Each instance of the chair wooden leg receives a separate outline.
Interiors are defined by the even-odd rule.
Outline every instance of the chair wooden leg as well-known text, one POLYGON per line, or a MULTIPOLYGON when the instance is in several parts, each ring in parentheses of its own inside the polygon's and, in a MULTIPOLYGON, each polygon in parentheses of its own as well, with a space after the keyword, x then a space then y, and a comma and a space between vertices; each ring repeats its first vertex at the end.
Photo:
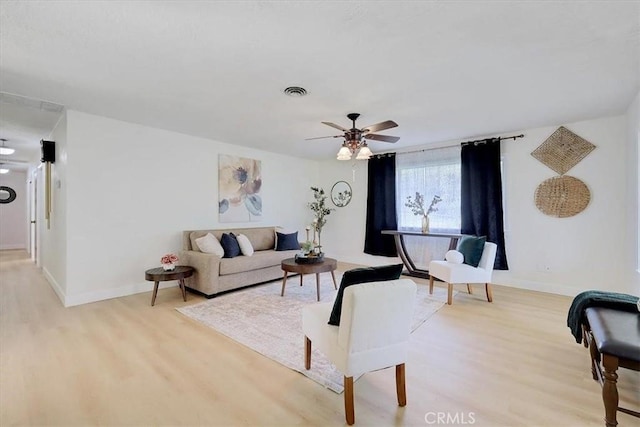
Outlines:
POLYGON ((490 283, 485 283, 485 286, 486 294, 488 302, 492 302, 493 300, 491 285, 490 283))
POLYGON ((431 274, 430 276, 429 283, 429 294, 433 294, 434 282, 434 278, 431 274))
POLYGON ((344 395, 345 411, 346 421, 348 425, 353 425, 355 421, 354 401, 353 386, 353 377, 348 377, 344 376, 344 395))
POLYGON ((397 393, 398 405, 402 407, 406 406, 406 396, 405 375, 405 363, 396 365, 396 385, 397 393))
POLYGON ((453 285, 450 283, 448 283, 448 291, 447 304, 450 305, 452 304, 453 290, 453 285))
POLYGON ((311 341, 309 338, 305 336, 305 369, 309 370, 310 369, 311 361, 311 341))
POLYGON ((619 362, 618 358, 603 353, 604 379, 602 393, 603 400, 605 408, 605 421, 606 427, 616 427, 618 423, 616 418, 619 400, 618 392, 616 383, 617 383, 618 374, 616 372, 618 368, 619 362))
POLYGON ((467 285, 467 289, 469 294, 472 294, 472 289, 470 284, 468 282, 467 285))

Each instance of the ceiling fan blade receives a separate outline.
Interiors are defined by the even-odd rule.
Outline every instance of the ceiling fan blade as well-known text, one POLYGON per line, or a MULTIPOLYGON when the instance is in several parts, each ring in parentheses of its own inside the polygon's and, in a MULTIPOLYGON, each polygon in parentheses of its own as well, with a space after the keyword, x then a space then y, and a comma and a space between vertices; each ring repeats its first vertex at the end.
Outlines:
POLYGON ((23 160, 13 159, 9 160, 9 159, 2 158, 1 160, 0 158, 0 165, 3 164, 8 164, 25 165, 29 163, 27 160, 23 160))
POLYGON ((374 132, 392 128, 399 126, 393 121, 389 120, 383 122, 368 126, 362 129, 364 133, 374 132))
POLYGON ((388 142, 393 143, 397 142, 400 138, 401 137, 383 135, 375 134, 367 134, 363 136, 366 139, 388 142))
POLYGON ((320 122, 322 123, 329 126, 340 130, 345 132, 349 130, 339 125, 329 122, 320 122))
POLYGON ((304 140, 314 140, 318 139, 333 138, 343 137, 343 135, 335 135, 331 136, 327 136, 319 137, 307 138, 304 140))

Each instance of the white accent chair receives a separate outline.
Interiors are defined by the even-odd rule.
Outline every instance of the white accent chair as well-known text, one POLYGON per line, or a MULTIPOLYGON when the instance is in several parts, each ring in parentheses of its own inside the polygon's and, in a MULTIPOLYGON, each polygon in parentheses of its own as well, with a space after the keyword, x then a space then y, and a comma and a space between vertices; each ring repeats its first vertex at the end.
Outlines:
POLYGON ((340 323, 340 327, 327 324, 332 309, 333 303, 318 303, 304 307, 302 316, 303 330, 305 337, 305 369, 311 369, 311 345, 320 350, 344 375, 344 397, 346 421, 350 426, 355 422, 353 384, 353 379, 364 373, 392 366, 396 366, 396 393, 399 406, 406 406, 405 367, 417 288, 415 283, 409 279, 398 279, 388 281, 357 284, 345 288, 340 323))
POLYGON ((468 293, 472 294, 470 283, 484 283, 488 303, 493 301, 491 286, 491 282, 494 263, 496 255, 497 245, 490 242, 485 242, 483 252, 479 264, 477 268, 467 264, 458 264, 445 261, 431 261, 429 265, 429 273, 430 277, 429 286, 429 293, 433 294, 434 277, 440 279, 448 284, 448 293, 447 304, 451 306, 453 295, 453 284, 467 284, 468 293))

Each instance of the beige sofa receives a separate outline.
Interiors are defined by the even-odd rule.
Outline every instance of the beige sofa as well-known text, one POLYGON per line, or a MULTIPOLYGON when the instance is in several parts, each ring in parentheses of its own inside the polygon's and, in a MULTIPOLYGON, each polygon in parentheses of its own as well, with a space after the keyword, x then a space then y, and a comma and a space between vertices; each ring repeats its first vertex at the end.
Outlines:
POLYGON ((293 257, 299 251, 295 250, 283 251, 275 251, 275 227, 261 227, 259 228, 247 228, 208 230, 189 230, 183 231, 183 250, 180 255, 180 264, 195 267, 195 274, 189 278, 185 279, 186 286, 191 290, 211 298, 219 293, 259 283, 267 282, 284 277, 281 265, 282 260, 293 257), (210 233, 220 240, 222 234, 232 232, 236 235, 243 234, 250 240, 255 252, 250 256, 241 255, 233 258, 221 258, 216 255, 201 252, 195 242, 196 239, 210 233))

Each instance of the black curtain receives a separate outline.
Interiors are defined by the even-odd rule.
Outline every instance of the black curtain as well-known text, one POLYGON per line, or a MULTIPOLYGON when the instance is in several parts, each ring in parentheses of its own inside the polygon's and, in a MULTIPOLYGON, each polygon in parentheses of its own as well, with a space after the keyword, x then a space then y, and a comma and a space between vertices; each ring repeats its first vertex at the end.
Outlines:
POLYGON ((497 253, 494 268, 500 270, 508 270, 504 239, 500 150, 500 138, 494 138, 478 143, 469 143, 463 144, 461 152, 461 233, 471 235, 486 236, 487 240, 497 244, 497 253))
POLYGON ((368 254, 393 257, 398 256, 393 235, 382 235, 381 230, 397 230, 396 207, 396 187, 395 183, 396 173, 395 153, 371 157, 368 161, 368 187, 365 242, 364 252, 368 254))

